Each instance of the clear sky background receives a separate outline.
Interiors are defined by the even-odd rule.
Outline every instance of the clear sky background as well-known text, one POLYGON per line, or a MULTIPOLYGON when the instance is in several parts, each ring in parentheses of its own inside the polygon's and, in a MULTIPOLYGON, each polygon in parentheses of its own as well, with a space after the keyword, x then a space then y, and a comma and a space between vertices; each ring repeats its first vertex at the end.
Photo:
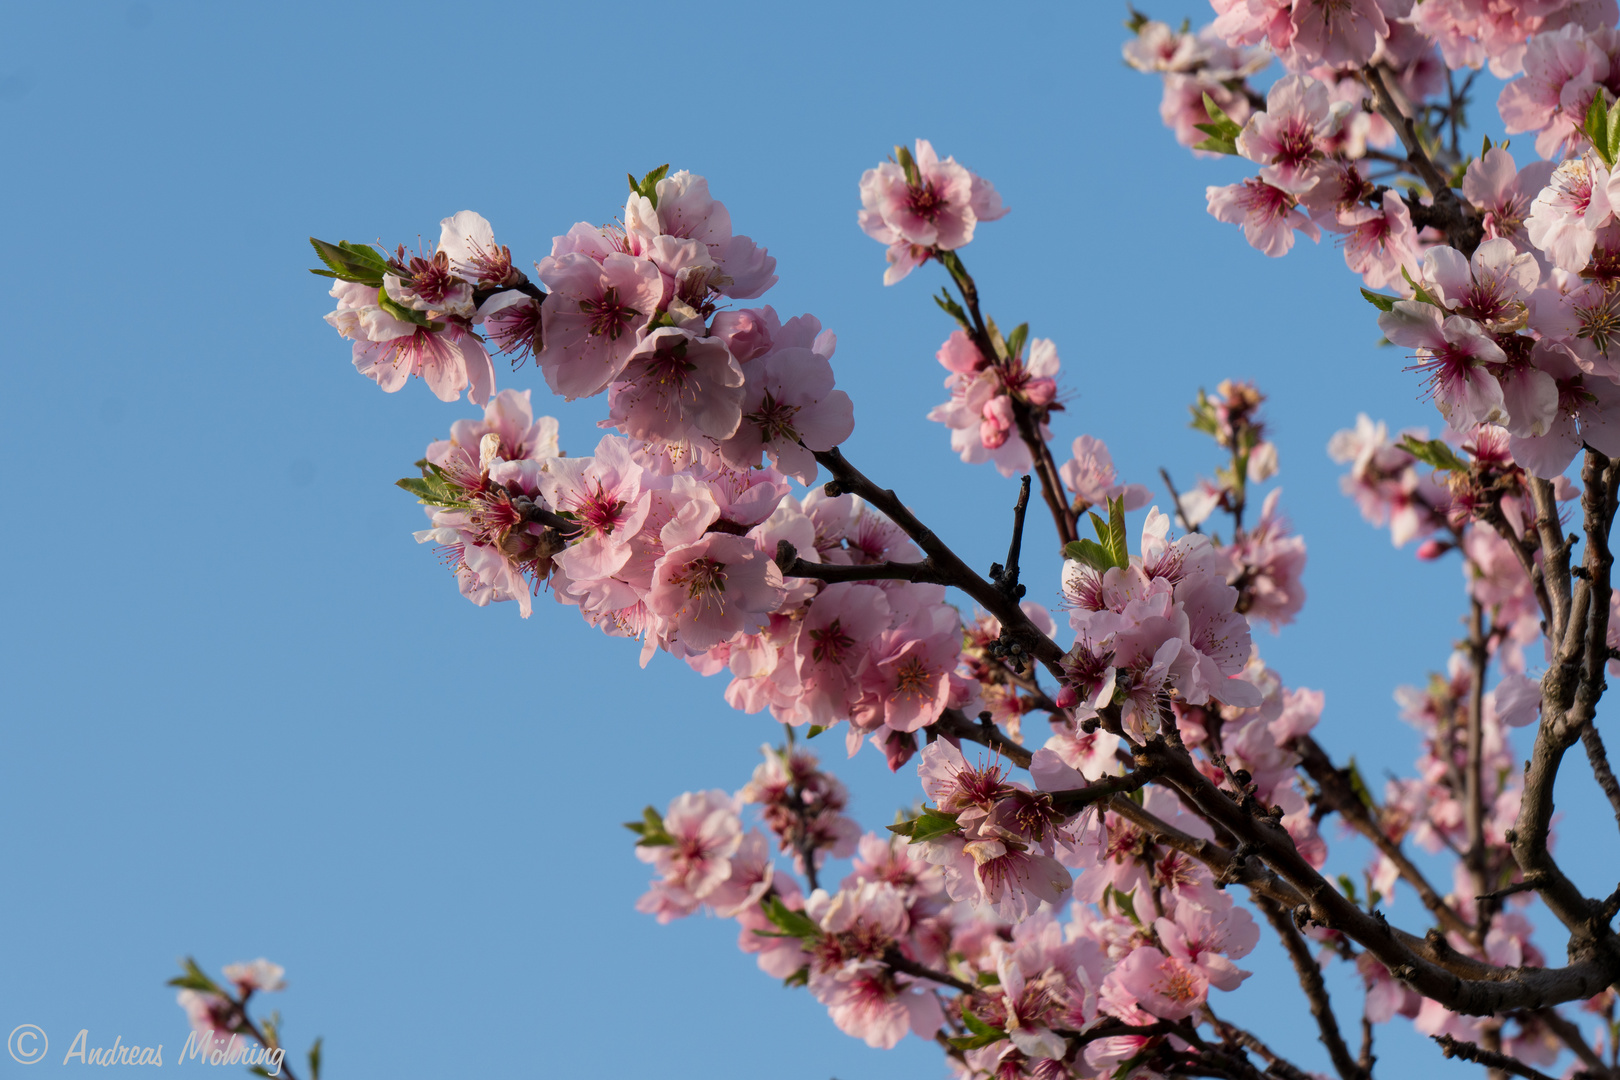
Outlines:
MULTIPOLYGON (((846 451, 981 568, 1003 555, 1014 482, 956 461, 926 411, 944 397, 934 352, 951 327, 927 297, 944 279, 936 266, 885 289, 883 250, 855 227, 860 172, 917 135, 994 181, 1012 210, 963 251, 997 320, 1057 341, 1069 405, 1057 434, 1103 437, 1126 479, 1152 484, 1164 464, 1185 484, 1216 466, 1212 444, 1185 428, 1186 402, 1224 377, 1255 378, 1268 394, 1287 512, 1310 544, 1307 610, 1282 637, 1256 636, 1288 683, 1327 691, 1321 741, 1374 777, 1409 768, 1417 738, 1396 720, 1390 691, 1443 666, 1464 604, 1456 561, 1423 566, 1359 520, 1323 447, 1362 410, 1398 426, 1440 423, 1395 351, 1375 349, 1375 318, 1330 242, 1269 261, 1205 213, 1203 187, 1247 175, 1241 163, 1194 161, 1158 122, 1159 82, 1121 65, 1123 5, 927 5, 115 4, 11 5, 0 38, 1 193, 15 243, 0 270, 6 307, 0 423, 13 452, 0 584, 0 1031, 33 1022, 51 1035, 51 1060, 29 1071, 0 1056, 0 1076, 53 1074, 75 1031, 88 1027, 91 1043, 183 1044, 185 1024, 164 981, 186 953, 210 968, 264 954, 288 967, 284 1031, 296 1053, 324 1033, 329 1077, 632 1075, 711 1079, 864 1080, 943 1075, 937 1050, 911 1039, 885 1054, 841 1035, 806 992, 783 990, 734 948, 735 924, 698 918, 664 928, 632 909, 648 878, 619 823, 688 789, 740 787, 779 728, 725 707, 722 686, 663 656, 639 672, 635 645, 586 630, 574 610, 543 601, 525 622, 512 604, 475 609, 412 533, 422 511, 391 483, 469 407, 442 405, 418 382, 389 397, 358 375, 322 315, 331 308, 304 237, 414 241, 458 209, 480 210, 524 265, 576 220, 611 221, 624 205, 625 176, 667 162, 707 175, 737 224, 778 257, 777 311, 815 314, 840 336, 834 367, 859 421, 846 451)), ((1306 1064, 1327 1068, 1293 976, 1267 944, 1250 987, 1215 1004, 1306 1064)), ((1560 791, 1569 869, 1599 896, 1613 887, 1619 844, 1577 754, 1560 791)), ((839 740, 823 744, 867 827, 879 827, 919 789, 869 752, 846 764, 839 740)), ((604 403, 550 400, 532 367, 500 378, 561 419, 566 450, 589 453, 604 403)), ((1455 1067, 1397 1022, 1380 1040, 1382 1077, 1450 1075, 1455 1067)), ((1045 521, 1029 537, 1031 597, 1056 600, 1055 538, 1045 521)), ((1329 981, 1349 1027, 1360 1018, 1360 993, 1340 970, 1329 981)), ((1333 868, 1359 875, 1364 850, 1336 841, 1333 868)), ((1204 21, 1208 10, 1186 0, 1150 12, 1204 21)), ((1420 906, 1405 894, 1390 917, 1421 929, 1420 906)))

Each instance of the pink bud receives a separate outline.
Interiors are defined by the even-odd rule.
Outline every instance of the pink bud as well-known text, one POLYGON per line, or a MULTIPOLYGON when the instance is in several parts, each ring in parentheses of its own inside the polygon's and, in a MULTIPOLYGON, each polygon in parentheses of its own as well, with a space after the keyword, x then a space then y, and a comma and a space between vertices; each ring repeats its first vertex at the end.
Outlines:
POLYGON ((1080 696, 1078 690, 1071 684, 1063 684, 1056 697, 1055 704, 1062 709, 1071 709, 1080 702, 1080 696))
POLYGON ((1416 551, 1416 555, 1420 560, 1431 561, 1439 558, 1449 551, 1452 545, 1431 538, 1423 542, 1416 551))
POLYGON ((1047 405, 1055 398, 1057 387, 1055 380, 1050 378, 1035 378, 1026 383, 1023 389, 1023 395, 1030 403, 1039 406, 1047 405))

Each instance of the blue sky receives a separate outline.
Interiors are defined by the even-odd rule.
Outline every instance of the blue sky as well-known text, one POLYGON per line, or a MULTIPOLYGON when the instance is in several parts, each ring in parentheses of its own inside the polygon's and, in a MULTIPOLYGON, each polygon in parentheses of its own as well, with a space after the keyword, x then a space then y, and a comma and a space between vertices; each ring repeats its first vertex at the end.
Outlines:
MULTIPOLYGON (((698 919, 664 928, 632 910, 647 877, 619 823, 688 789, 741 787, 777 727, 726 708, 721 685, 660 656, 642 673, 633 645, 585 630, 571 608, 473 608, 411 534, 423 517, 392 483, 468 407, 442 405, 420 383, 387 397, 351 369, 348 349, 319 318, 330 308, 304 237, 433 239, 439 219, 465 207, 483 212, 522 264, 576 220, 608 221, 623 207, 625 174, 669 162, 706 175, 737 225, 778 257, 777 311, 815 314, 840 336, 834 371, 857 405, 850 458, 892 487, 976 566, 1001 558, 1014 482, 956 461, 926 411, 944 395, 934 352, 951 327, 927 296, 943 282, 936 266, 885 289, 882 250, 855 227, 860 172, 918 135, 994 181, 1013 211, 963 251, 994 317, 1057 341, 1069 403, 1057 435, 1103 437, 1126 479, 1152 484, 1161 464, 1185 484, 1216 466, 1209 443, 1185 428, 1185 403, 1226 377, 1255 378, 1268 394, 1287 513, 1310 544, 1307 610, 1282 637, 1256 636, 1287 681, 1327 691, 1322 741, 1375 776, 1408 767, 1417 741, 1395 718, 1390 691, 1443 665, 1463 607, 1457 564, 1420 565, 1360 521, 1323 446, 1363 410, 1396 426, 1440 423, 1389 349, 1331 242, 1268 261, 1204 212, 1203 186, 1244 176, 1240 163, 1193 161, 1158 123, 1159 82, 1121 64, 1123 5, 855 5, 238 5, 109 3, 12 8, 0 46, 0 116, 11 147, 0 180, 17 248, 0 270, 7 307, 0 420, 16 455, 0 592, 5 751, 0 760, 0 1029, 40 1024, 57 1054, 85 1027, 92 1043, 183 1043, 183 1019, 164 983, 183 953, 211 968, 264 954, 288 967, 284 1031, 296 1052, 323 1033, 331 1078, 427 1075, 552 1076, 590 1069, 688 1078, 941 1076, 937 1052, 913 1040, 885 1055, 840 1035, 805 992, 782 990, 733 947, 734 924, 698 919)), ((1326 1068, 1292 975, 1264 948, 1251 987, 1220 1004, 1306 1064, 1326 1068)), ((825 746, 870 828, 916 797, 915 775, 825 746)), ((1452 1067, 1408 1032, 1388 1032, 1381 1076, 1440 1075, 1452 1067)), ((603 402, 560 403, 537 390, 570 453, 589 452, 603 402)), ((1573 870, 1598 893, 1618 845, 1597 829, 1573 870)), ((1587 781, 1559 791, 1567 815, 1608 817, 1587 781)), ((1025 570, 1032 598, 1056 600, 1056 559, 1025 570)), ((1353 1026, 1360 996, 1339 974, 1330 982, 1353 1026)), ((1334 867, 1359 874, 1361 850, 1337 844, 1334 867)), ((1037 524, 1025 550, 1053 552, 1051 524, 1037 524)), ((1390 915, 1415 924, 1420 908, 1408 894, 1390 915)), ((1207 17, 1187 1, 1151 13, 1207 17)), ((529 368, 500 385, 540 386, 529 368)))

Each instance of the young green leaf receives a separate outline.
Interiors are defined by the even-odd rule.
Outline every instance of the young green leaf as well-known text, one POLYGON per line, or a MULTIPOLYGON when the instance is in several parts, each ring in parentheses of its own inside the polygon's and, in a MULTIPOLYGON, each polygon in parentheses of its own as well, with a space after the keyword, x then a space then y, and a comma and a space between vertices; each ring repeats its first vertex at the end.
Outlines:
POLYGON ((921 842, 958 832, 957 814, 944 812, 926 806, 918 817, 889 826, 889 830, 898 834, 910 837, 913 842, 921 842))
POLYGON ((1366 300, 1382 312, 1388 312, 1392 310, 1395 302, 1401 298, 1370 291, 1363 287, 1360 292, 1366 300))
POLYGON ((1353 756, 1349 762, 1347 770, 1349 782, 1353 792, 1368 810, 1375 810, 1376 806, 1353 756))
POLYGON ((322 1039, 318 1036, 312 1045, 308 1055, 310 1073, 313 1080, 319 1080, 322 1058, 322 1039))
POLYGON ((1006 339, 1006 347, 1009 358, 1014 358, 1020 355, 1028 335, 1028 322, 1017 326, 1006 339))
POLYGON ((329 269, 325 271, 313 269, 312 273, 381 288, 385 274, 394 272, 383 257, 370 245, 349 243, 345 241, 334 244, 310 236, 310 242, 319 258, 329 269))
POLYGON ((216 983, 203 972, 192 957, 187 957, 182 960, 184 974, 168 981, 168 985, 226 996, 216 983))
POLYGON ((934 298, 935 302, 965 330, 971 329, 966 310, 952 298, 946 290, 942 289, 940 296, 934 298))
POLYGON ((1124 514, 1123 496, 1108 500, 1109 519, 1108 532, 1108 547, 1116 566, 1123 568, 1128 567, 1130 561, 1124 514))
POLYGON ((1443 440, 1419 440, 1409 435, 1404 437, 1398 448, 1410 454, 1415 458, 1440 471, 1456 471, 1465 472, 1469 470, 1469 464, 1461 458, 1443 440))
POLYGON ((822 932, 815 922, 801 912, 788 908, 779 897, 771 896, 763 906, 767 918, 789 936, 797 937, 803 940, 814 940, 822 937, 822 932))
POLYGON ((1063 553, 1065 557, 1084 563, 1100 573, 1104 573, 1115 566, 1111 552, 1093 540, 1083 538, 1077 541, 1070 542, 1064 546, 1063 553))
POLYGON ((1584 119, 1583 130, 1591 141, 1594 149, 1607 165, 1613 166, 1614 161, 1614 148, 1609 140, 1609 115, 1603 95, 1600 91, 1594 97, 1588 108, 1584 119))
POLYGON ((1400 268, 1404 278, 1414 290, 1414 299, 1418 301, 1439 307, 1443 306, 1418 283, 1412 277, 1404 265, 1400 268))

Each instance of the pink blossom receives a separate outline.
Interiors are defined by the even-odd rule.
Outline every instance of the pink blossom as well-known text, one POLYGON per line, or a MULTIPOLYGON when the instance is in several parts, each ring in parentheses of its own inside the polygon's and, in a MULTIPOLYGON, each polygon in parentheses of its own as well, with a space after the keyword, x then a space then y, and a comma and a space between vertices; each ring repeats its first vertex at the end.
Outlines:
POLYGON ((525 460, 544 461, 559 456, 558 421, 546 415, 534 420, 530 392, 507 389, 496 394, 486 407, 483 420, 458 419, 451 426, 449 439, 434 442, 428 446, 425 456, 428 461, 442 466, 455 454, 466 467, 475 467, 479 464, 480 444, 486 434, 495 434, 498 439, 496 454, 501 460, 525 460))
POLYGON ((721 445, 720 452, 732 464, 745 468, 757 467, 762 448, 776 466, 806 484, 813 483, 818 469, 813 452, 829 450, 849 437, 854 428, 853 407, 847 394, 834 388, 833 372, 826 358, 809 348, 782 348, 752 363, 746 368, 741 420, 735 434, 721 445))
POLYGON ((1559 268, 1573 272, 1581 271, 1591 259, 1597 232, 1611 217, 1610 197, 1608 193, 1609 175, 1603 164, 1590 156, 1566 161, 1556 168, 1547 185, 1534 199, 1525 226, 1527 237, 1559 268))
POLYGON ((536 268, 541 279, 551 291, 542 307, 544 347, 537 359, 550 389, 569 399, 595 395, 621 374, 660 304, 664 285, 658 269, 652 262, 614 251, 599 260, 586 253, 573 252, 545 258, 536 268))
POLYGON ((1073 457, 1060 468, 1060 476, 1064 484, 1077 498, 1078 503, 1084 505, 1104 505, 1114 498, 1122 498, 1126 511, 1142 508, 1150 500, 1151 494, 1145 486, 1134 484, 1120 484, 1109 452, 1103 441, 1089 435, 1081 435, 1075 439, 1072 448, 1073 457))
POLYGON ((863 209, 858 217, 862 230, 879 242, 890 245, 901 243, 925 248, 956 249, 971 241, 977 221, 997 219, 1007 213, 993 187, 949 158, 940 161, 928 140, 918 139, 913 159, 917 178, 914 184, 899 163, 887 162, 865 172, 860 183, 863 209))
POLYGON ((684 329, 665 327, 652 331, 630 352, 609 396, 610 424, 635 439, 676 443, 700 436, 719 441, 735 435, 741 422, 745 391, 742 371, 723 343, 715 338, 699 337, 684 329))
POLYGON ((636 847, 637 858, 653 866, 666 886, 680 889, 696 900, 703 900, 728 879, 731 873, 731 856, 737 852, 742 842, 742 830, 733 798, 723 791, 711 790, 706 792, 681 794, 672 801, 663 817, 664 832, 672 839, 670 844, 643 844, 636 847))
POLYGON ((897 627, 878 636, 871 646, 870 658, 861 674, 862 699, 859 708, 872 727, 878 722, 898 731, 913 731, 934 723, 948 704, 954 685, 952 676, 961 647, 961 623, 955 609, 940 604, 923 608, 897 627))
POLYGON ((1178 1021, 1192 1015, 1207 998, 1209 980, 1200 968, 1173 956, 1167 956, 1156 947, 1145 945, 1134 950, 1108 975, 1107 983, 1128 995, 1129 999, 1154 1016, 1178 1021))
POLYGON ((254 991, 279 991, 285 989, 284 968, 263 958, 248 962, 242 962, 226 965, 223 970, 226 979, 235 985, 241 998, 254 991))
POLYGON ((1337 230, 1344 233, 1344 252, 1346 264, 1352 271, 1361 275, 1367 287, 1377 289, 1392 286, 1405 292, 1403 270, 1415 277, 1419 272, 1416 236, 1407 206, 1394 191, 1384 191, 1381 207, 1360 207, 1339 213, 1337 230))
POLYGON ((1173 919, 1161 917, 1154 922, 1159 939, 1169 956, 1197 969, 1209 984, 1223 991, 1233 991, 1251 974, 1236 967, 1230 960, 1245 957, 1259 941, 1259 928, 1246 910, 1232 906, 1230 899, 1225 899, 1221 909, 1213 911, 1187 904, 1176 905, 1173 919))
POLYGON ((733 234, 730 215, 722 203, 711 197, 706 179, 681 170, 655 183, 656 203, 637 192, 630 195, 625 212, 626 229, 648 240, 661 236, 702 242, 717 273, 708 276, 706 284, 720 294, 735 299, 757 299, 776 283, 775 259, 748 237, 733 234))
POLYGON ((1501 238, 1484 241, 1470 259, 1451 247, 1435 246, 1425 251, 1422 261, 1422 278, 1431 294, 1449 310, 1472 318, 1499 332, 1521 328, 1528 316, 1528 301, 1540 282, 1540 272, 1532 255, 1519 253, 1511 241, 1501 238))
POLYGON ((1377 317, 1380 328, 1392 343, 1418 349, 1416 370, 1425 372, 1433 398, 1453 430, 1464 431, 1478 424, 1498 422, 1507 418, 1500 384, 1484 365, 1505 363, 1506 355, 1476 321, 1460 316, 1448 316, 1433 305, 1412 301, 1397 301, 1391 310, 1377 317))
POLYGON ((1484 216, 1486 236, 1511 239, 1519 251, 1528 251, 1530 246, 1524 227, 1533 199, 1547 184, 1555 167, 1552 162, 1534 161, 1519 171, 1511 154, 1503 147, 1493 147, 1481 157, 1470 163, 1464 176, 1463 191, 1465 196, 1484 216))
POLYGON ((803 690, 795 716, 803 722, 827 727, 848 716, 860 695, 858 677, 867 660, 869 643, 890 628, 891 610, 883 590, 869 583, 835 583, 822 590, 813 600, 795 641, 795 663, 803 690))
POLYGON ((1260 520, 1226 552, 1240 568, 1239 573, 1245 580, 1249 605, 1246 612, 1248 619, 1268 621, 1274 632, 1293 620, 1305 602, 1305 590, 1300 580, 1306 562, 1306 544, 1302 537, 1292 535, 1277 509, 1281 488, 1270 491, 1263 504, 1260 520))
POLYGON ((673 634, 687 650, 706 650, 739 634, 753 633, 767 622, 768 614, 776 609, 782 600, 783 586, 781 570, 748 539, 721 533, 709 533, 690 544, 668 551, 659 562, 646 601, 649 610, 669 622, 673 634))
POLYGON ((1557 158, 1579 135, 1588 105, 1609 73, 1609 58, 1577 25, 1567 25, 1554 32, 1535 35, 1528 40, 1523 57, 1524 77, 1503 87, 1497 102, 1507 133, 1537 132, 1536 149, 1545 158, 1557 158))
POLYGON ((377 300, 377 290, 356 283, 338 281, 329 293, 339 301, 338 308, 325 318, 343 336, 353 340, 352 354, 355 368, 390 393, 398 391, 413 374, 426 380, 434 395, 445 401, 456 401, 465 388, 474 404, 485 405, 494 389, 494 369, 479 339, 462 325, 451 323, 426 326, 399 319, 382 309, 377 300))
POLYGON ((569 516, 579 527, 578 539, 558 558, 559 565, 575 582, 611 576, 622 568, 631 555, 630 541, 642 527, 651 506, 651 496, 644 488, 645 469, 635 460, 626 439, 605 435, 590 458, 557 458, 541 480, 541 490, 555 511, 569 516))
POLYGON ((1206 188, 1208 212, 1219 221, 1242 226, 1247 240, 1254 247, 1270 257, 1282 257, 1294 244, 1294 230, 1298 229, 1314 241, 1320 241, 1320 229, 1296 208, 1297 200, 1294 196, 1257 178, 1250 178, 1240 183, 1223 187, 1211 186, 1206 188))
POLYGON ((1336 106, 1331 100, 1327 86, 1309 77, 1290 75, 1276 81, 1268 92, 1266 110, 1250 117, 1236 140, 1237 151, 1243 156, 1262 165, 1258 178, 1265 183, 1297 197, 1317 184, 1319 179, 1315 167, 1324 157, 1320 143, 1337 131, 1348 106, 1336 106))
POLYGON ((1389 31, 1379 0, 1294 0, 1292 18, 1294 29, 1292 44, 1292 67, 1307 67, 1319 63, 1340 67, 1358 67, 1370 60, 1389 31))

